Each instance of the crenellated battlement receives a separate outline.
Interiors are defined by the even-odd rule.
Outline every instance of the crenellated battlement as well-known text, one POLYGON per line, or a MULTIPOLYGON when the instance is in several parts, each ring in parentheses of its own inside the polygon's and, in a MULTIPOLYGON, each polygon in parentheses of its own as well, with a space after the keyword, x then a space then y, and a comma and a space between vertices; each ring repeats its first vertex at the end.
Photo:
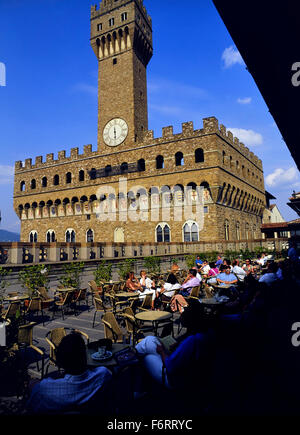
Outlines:
MULTIPOLYGON (((219 123, 215 117, 203 118, 203 128, 194 130, 194 125, 192 121, 182 123, 182 132, 174 134, 173 126, 162 127, 162 137, 155 138, 153 130, 146 131, 144 135, 143 142, 138 143, 136 147, 151 145, 157 145, 165 143, 166 141, 173 142, 209 134, 218 134, 228 142, 244 156, 253 162, 257 166, 262 169, 262 161, 252 152, 236 137, 234 137, 231 131, 227 131, 225 126, 219 123)), ((93 151, 91 144, 84 146, 83 154, 79 154, 79 147, 71 148, 69 157, 67 157, 65 150, 59 151, 57 159, 54 159, 54 154, 50 153, 46 155, 46 159, 44 162, 42 156, 36 157, 34 165, 31 158, 26 159, 23 165, 21 161, 15 162, 15 172, 25 170, 42 168, 49 165, 63 163, 69 163, 89 157, 96 157, 100 155, 98 151, 93 151)))
POLYGON ((31 158, 27 158, 24 163, 24 165, 22 161, 15 161, 15 173, 23 170, 36 169, 46 167, 53 164, 66 163, 70 163, 74 161, 79 160, 90 157, 94 157, 99 155, 98 151, 93 151, 91 143, 87 145, 84 145, 83 152, 82 154, 79 154, 79 148, 71 148, 69 157, 68 158, 66 150, 59 151, 57 159, 54 159, 54 153, 50 153, 46 155, 46 159, 43 161, 43 156, 39 156, 35 158, 35 162, 34 165, 31 158))
MULTIPOLYGON (((123 5, 128 3, 128 0, 102 0, 99 4, 99 9, 97 5, 97 4, 91 6, 91 18, 93 19, 98 17, 98 16, 117 8, 123 5)), ((148 20, 150 24, 152 24, 152 20, 145 7, 143 3, 143 0, 135 0, 142 10, 146 19, 148 20)))

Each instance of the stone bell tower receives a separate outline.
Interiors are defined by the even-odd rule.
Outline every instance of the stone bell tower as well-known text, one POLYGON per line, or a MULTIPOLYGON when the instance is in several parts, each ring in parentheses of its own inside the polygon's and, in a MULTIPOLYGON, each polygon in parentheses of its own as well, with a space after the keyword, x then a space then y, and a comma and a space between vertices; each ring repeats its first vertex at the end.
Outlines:
POLYGON ((143 4, 143 0, 102 0, 99 10, 96 5, 91 7, 91 44, 99 62, 98 85, 98 151, 103 154, 109 153, 116 147, 122 150, 133 148, 136 142, 142 141, 144 132, 148 130, 147 85, 146 68, 153 54, 152 41, 152 22, 143 4))

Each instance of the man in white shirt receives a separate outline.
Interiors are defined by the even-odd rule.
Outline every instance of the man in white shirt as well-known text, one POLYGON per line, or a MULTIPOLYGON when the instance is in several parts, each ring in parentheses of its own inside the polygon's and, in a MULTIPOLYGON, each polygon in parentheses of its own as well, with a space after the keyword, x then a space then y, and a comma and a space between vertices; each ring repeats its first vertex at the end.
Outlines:
POLYGON ((198 278, 201 283, 202 279, 202 278, 200 273, 199 273, 197 268, 195 267, 191 268, 194 269, 197 271, 196 278, 198 278))
POLYGON ((210 268, 209 264, 207 260, 204 260, 203 264, 200 269, 200 270, 204 275, 208 275, 210 268))
POLYGON ((264 267, 265 266, 267 262, 267 258, 265 254, 266 253, 262 253, 260 258, 259 258, 257 262, 262 266, 260 267, 264 267))
POLYGON ((239 266, 237 260, 233 261, 233 267, 232 271, 237 277, 239 281, 243 282, 245 278, 247 275, 247 273, 239 266))

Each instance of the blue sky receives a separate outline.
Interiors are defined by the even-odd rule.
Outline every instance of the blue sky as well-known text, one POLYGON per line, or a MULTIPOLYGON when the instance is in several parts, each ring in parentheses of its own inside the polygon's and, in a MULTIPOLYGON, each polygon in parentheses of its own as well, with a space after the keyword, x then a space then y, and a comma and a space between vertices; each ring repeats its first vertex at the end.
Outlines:
MULTIPOLYGON (((0 208, 2 212, 1 228, 19 232, 18 219, 13 210, 13 167, 15 161, 46 154, 66 149, 68 154, 72 147, 78 147, 82 152, 84 144, 92 144, 96 150, 97 134, 97 60, 89 44, 90 30, 90 6, 96 2, 86 0, 0 0, 0 62, 6 66, 6 86, 0 86, 0 208)), ((156 137, 160 137, 162 126, 174 125, 174 132, 181 131, 181 122, 193 121, 195 128, 202 128, 202 118, 215 115, 220 122, 233 131, 263 162, 267 190, 277 197, 277 204, 285 219, 290 220, 298 217, 286 204, 293 189, 300 191, 300 178, 294 162, 268 109, 215 8, 211 0, 195 0, 188 3, 178 0, 143 0, 153 22, 154 55, 148 67, 148 85, 149 129, 153 129, 156 137)))

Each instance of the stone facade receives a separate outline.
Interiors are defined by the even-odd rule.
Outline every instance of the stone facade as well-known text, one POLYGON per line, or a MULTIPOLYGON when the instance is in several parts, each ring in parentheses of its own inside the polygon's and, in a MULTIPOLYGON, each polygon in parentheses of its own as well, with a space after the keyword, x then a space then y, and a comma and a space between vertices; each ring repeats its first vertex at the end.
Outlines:
MULTIPOLYGON (((84 146, 83 154, 79 154, 78 148, 72 148, 69 157, 64 150, 59 152, 56 160, 53 154, 48 154, 45 160, 40 156, 33 161, 27 158, 24 165, 20 161, 15 164, 14 208, 21 221, 21 241, 55 242, 98 242, 143 243, 164 242, 235 240, 261 238, 260 228, 265 202, 265 194, 262 162, 230 132, 213 117, 203 118, 203 129, 195 130, 192 122, 182 123, 182 133, 174 134, 172 126, 162 128, 162 137, 154 138, 153 131, 148 131, 146 67, 152 56, 152 36, 151 19, 147 14, 141 0, 103 0, 99 10, 93 6, 91 16, 91 43, 99 63, 99 97, 98 142, 97 150, 93 150, 91 145, 84 146), (193 199, 200 192, 195 190, 201 185, 204 201, 204 223, 195 228, 192 220, 183 215, 181 219, 175 218, 190 194, 193 199), (128 133, 124 141, 117 146, 108 146, 103 139, 103 130, 108 122, 116 118, 126 120, 128 133), (119 211, 124 203, 128 206, 137 220, 125 219, 127 213, 119 211), (159 213, 147 211, 151 201, 160 204, 159 213), (126 180, 127 189, 123 191, 123 184, 120 179, 126 180), (190 186, 192 193, 183 191, 186 186, 190 186)), ((196 205, 191 201, 193 212, 196 205)))

